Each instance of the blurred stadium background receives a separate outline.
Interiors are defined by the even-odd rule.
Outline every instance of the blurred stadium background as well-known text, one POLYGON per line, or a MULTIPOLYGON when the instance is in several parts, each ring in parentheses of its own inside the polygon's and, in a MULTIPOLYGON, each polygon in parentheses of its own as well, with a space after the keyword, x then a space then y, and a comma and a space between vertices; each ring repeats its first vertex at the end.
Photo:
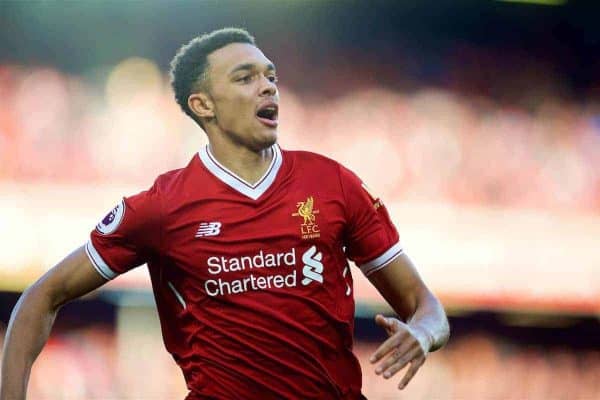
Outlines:
MULTIPOLYGON (((85 1, 77 2, 0 2, 0 345, 11 310, 22 290, 69 252, 86 241, 91 228, 123 196, 147 188, 158 173, 184 165, 205 141, 204 133, 177 109, 168 84, 167 65, 179 46, 200 33, 224 26, 244 26, 256 35, 260 47, 277 64, 281 81, 281 143, 284 148, 313 150, 327 154, 354 169, 388 204, 408 252, 418 264, 422 275, 446 306, 453 330, 449 346, 432 356, 403 393, 394 389, 400 378, 388 382, 376 377, 366 357, 384 337, 371 322, 374 312, 388 309, 356 269, 357 351, 363 365, 365 394, 372 399, 599 399, 600 395, 600 50, 599 2, 574 1, 406 1, 144 1, 85 1)), ((30 399, 183 399, 186 391, 182 376, 162 345, 146 270, 141 267, 62 309, 50 340, 34 366, 29 388, 30 399)))

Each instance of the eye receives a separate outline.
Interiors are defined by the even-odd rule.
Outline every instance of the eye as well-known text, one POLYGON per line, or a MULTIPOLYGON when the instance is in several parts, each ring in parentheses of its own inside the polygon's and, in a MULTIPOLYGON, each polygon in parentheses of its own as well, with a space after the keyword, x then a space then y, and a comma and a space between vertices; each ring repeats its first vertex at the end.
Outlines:
POLYGON ((270 82, 277 83, 278 81, 278 77, 274 75, 267 77, 270 82))
POLYGON ((238 82, 247 83, 251 82, 253 75, 246 75, 241 77, 235 80, 238 82))

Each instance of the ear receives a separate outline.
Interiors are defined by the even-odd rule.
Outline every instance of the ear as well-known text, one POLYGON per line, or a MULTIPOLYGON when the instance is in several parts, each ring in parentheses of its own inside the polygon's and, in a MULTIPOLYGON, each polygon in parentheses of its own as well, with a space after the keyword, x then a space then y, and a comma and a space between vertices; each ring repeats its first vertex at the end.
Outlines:
POLYGON ((188 106, 198 117, 205 118, 212 118, 215 116, 214 105, 213 101, 209 95, 203 92, 199 92, 193 93, 188 97, 188 106))

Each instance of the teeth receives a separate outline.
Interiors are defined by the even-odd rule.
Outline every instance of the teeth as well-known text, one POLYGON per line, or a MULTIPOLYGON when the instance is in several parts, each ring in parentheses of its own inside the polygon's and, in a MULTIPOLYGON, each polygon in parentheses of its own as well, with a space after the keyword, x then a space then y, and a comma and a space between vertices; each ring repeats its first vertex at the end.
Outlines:
POLYGON ((277 106, 270 105, 262 108, 257 112, 257 115, 261 118, 263 118, 271 120, 276 120, 277 116, 277 106))

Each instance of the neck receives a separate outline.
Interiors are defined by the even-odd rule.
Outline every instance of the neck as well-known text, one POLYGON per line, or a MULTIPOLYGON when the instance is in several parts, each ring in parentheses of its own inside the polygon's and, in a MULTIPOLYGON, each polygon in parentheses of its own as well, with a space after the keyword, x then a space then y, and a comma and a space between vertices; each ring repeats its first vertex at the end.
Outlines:
POLYGON ((272 148, 270 147, 257 151, 252 150, 244 146, 226 141, 218 140, 209 140, 209 149, 212 156, 222 165, 251 185, 253 185, 261 179, 269 167, 274 155, 272 148))

